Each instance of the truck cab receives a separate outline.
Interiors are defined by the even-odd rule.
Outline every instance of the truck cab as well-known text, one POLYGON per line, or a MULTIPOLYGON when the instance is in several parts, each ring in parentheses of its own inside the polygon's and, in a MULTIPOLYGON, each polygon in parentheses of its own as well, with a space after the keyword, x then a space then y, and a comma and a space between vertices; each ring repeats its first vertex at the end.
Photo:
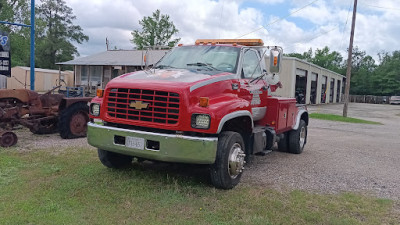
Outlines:
POLYGON ((131 163, 133 158, 169 162, 209 164, 211 181, 216 188, 229 189, 239 184, 246 163, 255 154, 263 154, 277 143, 279 150, 298 154, 302 152, 307 140, 308 113, 304 106, 297 105, 294 98, 273 97, 272 93, 282 85, 279 81, 280 64, 282 49, 276 46, 264 46, 262 39, 200 39, 193 45, 184 46, 180 45, 172 49, 151 69, 121 75, 109 82, 104 90, 98 90, 98 96, 90 103, 90 114, 91 120, 88 124, 88 143, 98 148, 99 160, 107 167, 116 168, 123 167, 131 163), (92 122, 96 119, 102 122, 92 122))

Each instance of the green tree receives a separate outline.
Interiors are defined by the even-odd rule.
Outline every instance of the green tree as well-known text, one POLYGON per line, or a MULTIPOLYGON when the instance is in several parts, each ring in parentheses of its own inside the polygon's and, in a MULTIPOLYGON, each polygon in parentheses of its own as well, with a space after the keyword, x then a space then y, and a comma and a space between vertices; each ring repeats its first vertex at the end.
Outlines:
POLYGON ((311 47, 308 51, 303 53, 304 54, 296 53, 292 53, 286 54, 284 55, 290 57, 294 57, 296 58, 305 60, 309 62, 312 60, 313 54, 312 49, 311 47))
MULTIPOLYGON (((30 42, 30 29, 25 27, 1 24, 0 29, 9 33, 10 40, 11 46, 11 66, 28 66, 30 59, 30 48, 29 50, 30 42)), ((4 21, 17 23, 30 24, 30 6, 27 0, 0 0, 0 20, 4 21)))
POLYGON ((375 69, 372 82, 374 83, 376 93, 374 94, 388 96, 393 95, 400 95, 400 51, 395 51, 391 54, 387 53, 383 53, 380 57, 381 64, 375 69))
POLYGON ((163 46, 167 45, 171 47, 175 45, 181 38, 173 38, 173 36, 179 32, 178 30, 170 19, 169 15, 160 14, 160 10, 157 9, 152 15, 151 17, 144 17, 139 23, 142 27, 141 31, 135 30, 131 33, 133 37, 131 41, 138 49, 142 49, 147 46, 163 46))
POLYGON ((376 93, 376 89, 373 80, 374 73, 376 66, 375 61, 371 56, 367 55, 362 58, 363 59, 357 61, 353 61, 352 75, 351 82, 351 94, 357 94, 361 95, 374 94, 376 93))
POLYGON ((37 32, 36 51, 36 67, 55 69, 56 67, 55 63, 66 61, 73 59, 75 55, 78 56, 79 54, 76 47, 71 43, 74 42, 80 44, 89 39, 89 37, 84 34, 82 28, 78 25, 73 25, 73 20, 76 19, 71 8, 67 6, 65 0, 43 0, 41 6, 40 4, 37 10, 38 14, 38 19, 36 25, 37 32))
POLYGON ((338 73, 343 74, 344 71, 342 66, 343 58, 340 53, 335 51, 331 52, 330 51, 329 46, 328 48, 327 46, 322 49, 317 49, 314 56, 311 60, 311 62, 322 67, 333 71, 338 73))

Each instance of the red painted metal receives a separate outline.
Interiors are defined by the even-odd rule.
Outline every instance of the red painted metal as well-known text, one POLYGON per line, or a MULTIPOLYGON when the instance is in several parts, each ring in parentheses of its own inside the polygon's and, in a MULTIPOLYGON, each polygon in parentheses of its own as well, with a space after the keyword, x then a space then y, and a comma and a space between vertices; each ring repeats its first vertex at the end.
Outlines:
MULTIPOLYGON (((101 104, 100 113, 98 117, 90 115, 91 119, 96 118, 112 123, 138 126, 184 132, 198 132, 212 134, 216 134, 221 121, 225 115, 239 111, 247 111, 252 113, 252 108, 267 107, 267 112, 264 118, 255 122, 255 125, 268 126, 273 126, 278 134, 291 130, 298 112, 294 98, 284 98, 272 97, 267 88, 271 86, 273 91, 282 84, 268 85, 263 78, 254 83, 249 79, 224 79, 214 82, 207 82, 213 79, 217 79, 231 74, 225 72, 190 82, 182 82, 170 80, 151 79, 151 72, 147 79, 130 79, 138 76, 145 77, 143 70, 119 76, 108 83, 105 89, 105 96, 102 98, 96 97, 91 102, 101 104), (199 129, 191 127, 191 117, 193 113, 210 115, 211 120, 210 129, 199 129), (199 101, 201 97, 209 97, 209 107, 200 107, 199 101), (137 109, 128 106, 140 101, 139 105, 145 103, 149 105, 145 108, 137 109), (191 91, 191 87, 206 82, 208 83, 191 91)), ((164 70, 163 76, 174 76, 174 70, 164 70)), ((242 47, 230 45, 235 48, 242 47)))

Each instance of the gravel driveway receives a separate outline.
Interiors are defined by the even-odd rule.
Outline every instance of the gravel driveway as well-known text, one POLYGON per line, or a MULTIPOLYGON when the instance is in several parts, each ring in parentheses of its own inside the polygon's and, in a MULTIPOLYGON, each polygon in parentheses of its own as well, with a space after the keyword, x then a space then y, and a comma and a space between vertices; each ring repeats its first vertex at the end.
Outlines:
MULTIPOLYGON (((299 155, 288 154, 275 151, 265 156, 256 156, 253 164, 247 169, 243 182, 272 186, 276 188, 284 188, 310 190, 325 193, 335 193, 345 191, 365 192, 382 198, 400 199, 400 106, 394 105, 380 105, 353 103, 349 106, 348 116, 384 123, 381 125, 356 124, 310 119, 307 144, 303 153, 299 155)), ((330 104, 332 105, 308 106, 310 113, 314 112, 327 113, 342 115, 343 104, 330 104)))
MULTIPOLYGON (((242 180, 242 184, 247 184, 273 187, 279 189, 300 189, 314 191, 322 193, 335 193, 345 191, 351 191, 367 193, 383 198, 400 199, 400 105, 380 105, 352 103, 349 107, 349 116, 383 123, 383 125, 376 125, 356 124, 310 119, 308 130, 308 141, 303 154, 296 155, 274 151, 266 156, 256 156, 253 163, 247 167, 242 180)), ((26 129, 16 131, 19 138, 17 148, 20 152, 53 147, 61 150, 66 147, 83 147, 94 148, 88 145, 86 138, 67 140, 61 139, 58 134, 44 135, 34 135, 26 129)), ((308 106, 310 112, 330 113, 342 115, 343 104, 329 104, 331 105, 308 106)))

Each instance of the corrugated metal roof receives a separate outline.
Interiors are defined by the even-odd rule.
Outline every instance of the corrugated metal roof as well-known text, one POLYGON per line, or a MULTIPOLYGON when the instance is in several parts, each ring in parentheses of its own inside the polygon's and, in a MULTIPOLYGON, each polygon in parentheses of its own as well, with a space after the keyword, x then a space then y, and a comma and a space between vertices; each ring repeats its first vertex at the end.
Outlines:
MULTIPOLYGON (((59 70, 43 69, 39 68, 35 68, 35 72, 51 73, 59 74, 59 70)), ((30 71, 30 67, 17 66, 15 67, 20 68, 27 71, 30 71)), ((67 74, 67 72, 63 71, 60 72, 63 74, 67 74)))
MULTIPOLYGON (((145 51, 139 50, 112 50, 108 51, 102 52, 89 56, 80 58, 65 62, 55 63, 61 65, 84 65, 103 66, 107 65, 112 66, 139 66, 144 65, 143 58, 145 51)), ((165 54, 169 50, 152 50, 147 57, 148 62, 150 65, 154 64, 160 60, 165 54)))

